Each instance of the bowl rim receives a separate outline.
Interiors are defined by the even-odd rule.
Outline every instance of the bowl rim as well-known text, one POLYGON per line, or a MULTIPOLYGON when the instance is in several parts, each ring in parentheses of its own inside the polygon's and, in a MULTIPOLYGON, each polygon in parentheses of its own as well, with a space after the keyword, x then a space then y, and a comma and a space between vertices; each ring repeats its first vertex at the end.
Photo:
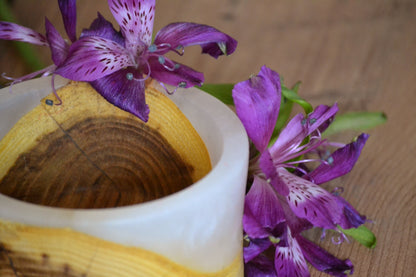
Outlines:
MULTIPOLYGON (((238 118, 232 110, 216 98, 196 88, 179 89, 172 95, 168 95, 188 118, 205 143, 210 154, 213 167, 207 175, 187 188, 161 198, 138 204, 113 208, 91 209, 74 209, 45 206, 26 202, 4 195, 0 193, 0 219, 26 224, 49 227, 71 227, 77 229, 73 222, 83 225, 89 225, 111 221, 123 221, 140 216, 146 217, 150 214, 154 216, 158 211, 162 212, 166 208, 195 195, 209 194, 213 190, 217 190, 220 184, 216 181, 219 175, 226 182, 235 178, 234 174, 229 174, 228 169, 230 165, 240 164, 240 167, 246 169, 248 161, 248 140, 245 130, 238 118), (68 222, 68 218, 73 219, 68 222)), ((11 94, 8 87, 0 89, 0 102, 15 101, 24 114, 39 104, 39 100, 51 92, 51 77, 44 77, 39 79, 32 80, 13 85, 11 94), (22 105, 15 98, 25 98, 22 105)), ((55 89, 63 86, 70 81, 59 76, 54 76, 55 89)), ((0 109, 5 106, 0 104, 0 109)))

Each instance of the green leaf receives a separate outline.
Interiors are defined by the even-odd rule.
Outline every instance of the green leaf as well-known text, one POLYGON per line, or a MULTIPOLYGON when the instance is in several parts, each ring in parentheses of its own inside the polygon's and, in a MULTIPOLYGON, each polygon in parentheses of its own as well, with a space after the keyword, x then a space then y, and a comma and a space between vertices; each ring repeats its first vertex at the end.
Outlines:
POLYGON ((357 241, 363 245, 369 248, 374 248, 376 245, 376 238, 374 234, 368 228, 363 225, 362 225, 357 228, 345 229, 343 229, 338 226, 339 229, 345 234, 352 237, 357 241))
POLYGON ((279 114, 275 128, 275 131, 280 131, 286 124, 291 114, 291 113, 293 106, 293 102, 282 99, 280 108, 279 113, 279 114))
POLYGON ((233 99, 232 96, 232 90, 234 86, 233 84, 204 84, 198 88, 208 93, 217 98, 221 101, 227 105, 234 105, 233 99))
POLYGON ((292 102, 294 102, 300 105, 304 110, 306 114, 307 114, 313 111, 313 109, 312 105, 305 100, 299 96, 297 92, 300 85, 300 82, 299 82, 295 84, 295 85, 292 89, 288 89, 288 88, 282 85, 282 93, 283 97, 292 102))
MULTIPOLYGON (((287 123, 291 114, 293 106, 294 101, 285 97, 283 94, 282 96, 281 102, 278 119, 272 134, 271 141, 270 139, 269 146, 270 146, 275 142, 278 136, 278 135, 282 129, 287 123)), ((290 91, 292 92, 287 93, 291 95, 296 94, 297 95, 300 84, 300 82, 297 83, 290 89, 284 86, 282 80, 281 84, 282 86, 282 94, 284 90, 286 91, 290 91)))
POLYGON ((322 135, 327 136, 343 131, 348 130, 360 131, 364 131, 382 124, 387 121, 387 117, 384 113, 380 112, 351 112, 340 115, 336 115, 335 119, 328 128, 322 135))

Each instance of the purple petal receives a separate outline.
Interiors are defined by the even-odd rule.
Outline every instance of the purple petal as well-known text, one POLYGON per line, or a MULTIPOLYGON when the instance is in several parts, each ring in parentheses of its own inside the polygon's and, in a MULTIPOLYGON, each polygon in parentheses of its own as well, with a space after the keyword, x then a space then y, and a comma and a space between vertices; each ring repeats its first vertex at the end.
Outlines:
POLYGON ((284 154, 289 152, 298 147, 303 141, 307 135, 307 128, 301 123, 304 119, 303 114, 298 114, 292 118, 286 126, 281 132, 275 143, 269 148, 269 150, 273 158, 282 161, 284 158, 284 154))
POLYGON ((253 142, 259 152, 263 152, 267 147, 274 129, 278 117, 281 98, 281 87, 279 74, 275 72, 264 66, 263 66, 257 76, 252 77, 248 80, 239 83, 235 85, 232 94, 236 109, 236 113, 242 122, 247 132, 249 137, 253 142))
POLYGON ((69 46, 59 33, 52 24, 47 18, 45 18, 45 22, 46 36, 49 43, 52 55, 52 59, 55 65, 59 66, 60 65, 64 62, 67 57, 69 48, 69 46))
POLYGON ((295 236, 301 233, 301 232, 312 228, 313 226, 310 222, 303 218, 299 218, 292 210, 289 205, 286 201, 281 201, 281 205, 284 211, 286 220, 285 222, 290 229, 292 236, 295 236))
POLYGON ((136 65, 124 47, 108 39, 97 37, 84 37, 71 45, 67 60, 60 66, 56 72, 58 74, 69 79, 77 81, 94 81, 98 79, 111 74, 119 70, 136 65))
POLYGON ((247 263, 244 267, 245 275, 243 276, 248 277, 277 277, 273 262, 272 260, 264 256, 259 256, 247 263))
POLYGON ((99 13, 98 14, 97 19, 95 19, 88 29, 84 29, 81 34, 81 38, 89 36, 96 36, 111 40, 123 46, 125 45, 125 42, 123 37, 120 32, 117 32, 114 28, 112 24, 108 21, 99 13))
POLYGON ((257 239, 261 238, 262 239, 267 237, 270 235, 269 230, 263 227, 263 226, 257 219, 250 207, 251 206, 247 204, 247 200, 244 204, 243 225, 243 229, 251 239, 257 239))
POLYGON ((326 129, 334 119, 335 115, 338 111, 338 107, 337 104, 335 104, 331 107, 324 105, 320 105, 315 108, 308 116, 309 127, 310 129, 309 134, 313 132, 314 130, 318 129, 321 133, 325 131, 326 129))
POLYGON ((245 199, 245 210, 243 218, 243 226, 246 233, 252 238, 260 238, 269 235, 259 228, 270 230, 274 229, 277 225, 285 220, 284 213, 276 194, 270 184, 265 180, 255 175, 253 183, 245 199))
POLYGON ((314 170, 306 176, 313 182, 317 184, 321 184, 329 181, 333 179, 337 178, 350 172, 358 159, 365 144, 369 136, 370 135, 365 134, 361 134, 356 141, 336 150, 330 157, 331 163, 323 163, 314 170))
POLYGON ((267 238, 261 239, 250 239, 249 245, 243 248, 243 250, 244 262, 247 263, 259 256, 262 253, 268 249, 272 244, 268 237, 267 238))
POLYGON ((343 198, 340 196, 336 196, 336 200, 343 211, 339 225, 344 229, 356 228, 365 223, 367 218, 363 215, 359 214, 357 210, 343 198))
POLYGON ((295 149, 300 146, 304 139, 309 135, 317 130, 325 129, 329 122, 334 116, 338 110, 338 108, 336 104, 331 107, 320 105, 311 113, 305 118, 302 114, 297 114, 287 125, 281 132, 278 138, 272 147, 270 147, 270 151, 273 158, 280 160, 284 159, 284 154, 295 149))
POLYGON ((315 226, 327 229, 334 229, 340 221, 342 210, 339 206, 334 196, 319 186, 295 175, 283 168, 279 168, 278 171, 279 176, 287 185, 290 191, 289 195, 286 197, 289 205, 292 210, 298 217, 306 219, 315 226))
POLYGON ((277 246, 275 254, 275 268, 278 276, 288 277, 299 276, 310 276, 307 264, 301 249, 297 241, 291 235, 289 230, 288 232, 287 246, 277 246))
POLYGON ((318 246, 306 239, 301 236, 297 236, 296 239, 299 243, 301 247, 303 254, 308 262, 312 264, 316 268, 321 271, 329 274, 333 276, 345 277, 349 274, 353 274, 353 266, 350 260, 341 260, 337 258, 318 246))
POLYGON ((281 179, 277 173, 277 171, 272 159, 272 158, 268 150, 265 150, 261 155, 259 159, 259 165, 261 169, 265 174, 270 181, 271 184, 278 193, 283 196, 287 196, 289 194, 289 190, 287 186, 281 179))
POLYGON ((184 22, 176 22, 168 25, 164 27, 155 35, 154 45, 169 44, 173 50, 174 49, 181 48, 193 45, 200 45, 202 48, 202 53, 206 53, 217 59, 222 54, 228 55, 233 53, 237 45, 237 41, 224 33, 212 27, 206 25, 184 22))
MULTIPOLYGON (((121 70, 92 82, 91 85, 109 102, 122 109, 135 115, 145 122, 148 120, 149 109, 145 102, 145 86, 144 81, 135 79, 129 80, 126 78, 127 74, 137 74, 137 72, 127 69, 125 70, 121 70)), ((134 76, 138 78, 142 76, 134 76)))
POLYGON ((19 25, 14 23, 0 21, 0 39, 8 40, 12 40, 30 43, 33 44, 45 46, 49 46, 45 36, 33 30, 19 25))
POLYGON ((134 54, 142 52, 145 48, 151 44, 153 29, 155 6, 155 0, 108 0, 110 9, 115 19, 118 23, 121 29, 121 31, 126 40, 126 47, 130 52, 134 54))
POLYGON ((152 57, 148 60, 151 72, 150 71, 150 76, 160 82, 170 85, 178 87, 186 88, 202 84, 204 80, 204 74, 196 71, 191 68, 181 64, 173 62, 166 58, 166 61, 164 65, 162 65, 157 57, 152 57), (169 61, 171 64, 167 64, 169 61))
POLYGON ((71 41, 74 42, 76 41, 76 0, 58 0, 59 7, 61 12, 66 32, 71 41))

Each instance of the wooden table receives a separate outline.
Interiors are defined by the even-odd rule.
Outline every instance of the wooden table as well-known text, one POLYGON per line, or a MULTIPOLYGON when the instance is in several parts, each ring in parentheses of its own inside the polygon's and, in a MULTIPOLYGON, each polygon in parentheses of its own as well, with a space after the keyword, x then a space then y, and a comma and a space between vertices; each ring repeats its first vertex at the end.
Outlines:
MULTIPOLYGON (((199 54, 199 47, 187 49, 182 62, 205 73, 207 83, 243 81, 265 64, 284 76, 287 86, 302 80, 300 94, 315 105, 338 102, 341 112, 354 111, 384 111, 388 117, 388 123, 369 132, 371 136, 353 172, 330 186, 344 186, 343 196, 374 222, 367 225, 377 234, 378 246, 370 251, 356 242, 333 245, 328 238, 320 244, 336 256, 351 259, 355 266, 355 276, 413 276, 416 269, 416 174, 414 168, 414 159, 416 152, 416 90, 416 20, 416 2, 408 0, 385 1, 299 0, 294 1, 258 0, 183 0, 179 1, 161 1, 157 2, 155 31, 172 21, 192 21, 212 25, 230 34, 240 42, 235 54, 217 61, 199 54)), ((43 32, 43 15, 47 15, 62 30, 60 16, 53 0, 48 7, 40 7, 38 1, 16 0, 12 9, 21 23, 43 32)), ((17 59, 11 45, 0 41, 0 71, 12 76, 19 76, 28 71, 17 59)), ((89 25, 98 8, 106 18, 111 18, 105 0, 79 4, 78 30, 89 25)), ((43 60, 49 64, 47 48, 40 53, 43 60)), ((328 276, 313 270, 312 276, 328 276)))

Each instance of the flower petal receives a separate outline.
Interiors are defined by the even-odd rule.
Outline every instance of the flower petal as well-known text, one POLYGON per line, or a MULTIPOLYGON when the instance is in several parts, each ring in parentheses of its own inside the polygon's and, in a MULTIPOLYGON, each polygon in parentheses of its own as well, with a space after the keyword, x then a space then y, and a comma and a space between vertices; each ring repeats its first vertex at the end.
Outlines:
POLYGON ((135 65, 125 48, 111 40, 94 36, 89 37, 84 37, 71 45, 67 60, 60 66, 56 72, 58 74, 69 79, 77 81, 94 81, 124 68, 135 65))
POLYGON ((302 114, 297 114, 287 125, 281 132, 278 138, 272 147, 269 148, 273 159, 276 159, 280 161, 284 161, 284 154, 297 148, 303 141, 307 136, 318 130, 320 131, 325 129, 334 116, 338 110, 338 108, 336 104, 331 107, 323 105, 316 107, 314 111, 305 118, 302 114))
POLYGON ((319 132, 323 133, 333 120, 335 115, 338 111, 338 107, 336 103, 334 105, 330 107, 326 105, 320 105, 315 108, 308 116, 309 129, 309 134, 311 133, 317 129, 319 129, 319 132))
POLYGON ((271 241, 267 238, 261 239, 251 239, 250 237, 250 240, 249 245, 243 248, 244 252, 243 251, 244 258, 244 262, 246 263, 254 259, 266 250, 272 245, 271 241))
POLYGON ((126 77, 127 74, 138 74, 134 70, 125 69, 106 76, 90 83, 107 101, 122 109, 135 115, 145 122, 148 120, 149 109, 145 102, 145 86, 144 81, 135 79, 129 80, 126 77))
POLYGON ((142 52, 145 48, 151 44, 155 7, 155 0, 108 0, 110 9, 115 19, 118 23, 121 29, 122 34, 126 40, 126 47, 130 52, 134 54, 142 52))
POLYGON ((123 37, 120 32, 117 32, 114 28, 111 22, 107 21, 99 12, 97 17, 92 23, 88 29, 84 29, 81 34, 81 38, 89 36, 96 36, 107 39, 111 40, 123 46, 125 45, 125 42, 123 37))
POLYGON ((350 260, 341 260, 332 255, 320 247, 316 245, 310 241, 306 239, 301 236, 297 236, 296 239, 299 243, 301 247, 303 254, 308 262, 312 264, 316 268, 321 271, 329 274, 333 276, 345 277, 349 274, 353 274, 353 266, 350 260))
POLYGON ((253 142, 259 152, 263 152, 266 149, 272 135, 278 117, 281 98, 281 87, 279 74, 264 66, 263 66, 257 76, 252 77, 248 80, 239 83, 235 85, 232 93, 236 109, 236 113, 242 122, 246 130, 249 137, 253 142))
POLYGON ((365 223, 367 218, 363 215, 359 214, 357 210, 343 198, 340 196, 336 196, 336 200, 343 211, 339 225, 344 229, 356 228, 365 223))
POLYGON ((226 34, 210 26, 200 24, 185 22, 178 22, 176 23, 172 23, 162 28, 155 36, 154 44, 158 45, 163 44, 169 44, 173 50, 174 49, 181 48, 193 45, 200 45, 202 48, 202 53, 206 53, 217 59, 222 54, 228 55, 232 54, 237 46, 237 41, 226 34))
POLYGON ((276 193, 267 181, 255 175, 253 183, 245 199, 245 210, 243 218, 243 226, 246 233, 252 238, 261 238, 270 235, 263 230, 265 229, 272 231, 277 225, 285 220, 284 212, 277 197, 276 193), (260 226, 262 230, 258 230, 260 226))
POLYGON ((304 114, 297 114, 287 123, 286 127, 282 130, 274 144, 269 148, 270 154, 271 152, 272 157, 278 161, 285 161, 285 154, 295 149, 300 145, 307 135, 307 128, 301 123, 304 119, 304 114))
POLYGON ((58 0, 59 7, 61 12, 66 32, 71 41, 74 42, 76 41, 76 0, 58 0))
POLYGON ((33 30, 19 25, 14 23, 0 21, 0 39, 20 41, 43 46, 49 46, 45 36, 33 30))
POLYGON ((297 217, 296 215, 291 209, 287 201, 281 201, 281 204, 284 211, 286 220, 285 222, 290 229, 292 236, 295 236, 301 233, 301 232, 312 228, 313 226, 310 222, 303 218, 297 217))
POLYGON ((336 150, 330 157, 330 163, 323 163, 314 170, 306 176, 313 182, 317 184, 321 184, 329 181, 333 179, 337 178, 350 172, 358 159, 365 144, 369 136, 370 135, 365 134, 361 134, 355 141, 343 147, 336 150))
POLYGON ((287 185, 290 191, 289 195, 286 197, 290 207, 292 210, 298 217, 306 219, 315 226, 327 229, 334 229, 341 219, 342 211, 337 202, 334 195, 331 194, 324 189, 317 185, 293 174, 283 168, 279 168, 278 171, 279 176, 287 185))
MULTIPOLYGON (((150 76, 160 82, 175 86, 177 87, 186 88, 202 84, 204 80, 204 74, 196 71, 191 68, 173 61, 170 70, 167 65, 162 65, 157 57, 152 57, 148 60, 151 72, 150 71, 150 76)), ((168 59, 165 60, 169 61, 168 59)))
POLYGON ((52 24, 46 17, 45 20, 46 37, 49 43, 52 55, 52 59, 55 65, 59 66, 60 65, 64 62, 67 57, 69 48, 69 46, 59 33, 52 24))
POLYGON ((300 276, 310 276, 307 264, 301 249, 297 241, 292 236, 288 228, 287 245, 285 246, 277 246, 275 254, 275 268, 278 276, 287 277, 300 276))
POLYGON ((268 258, 264 256, 259 256, 247 263, 244 267, 245 275, 243 276, 248 277, 277 277, 274 267, 273 261, 268 258))
POLYGON ((261 155, 259 159, 259 165, 264 174, 265 174, 270 181, 271 184, 278 193, 283 196, 287 196, 289 194, 289 190, 287 186, 281 179, 277 173, 276 167, 274 166, 272 158, 268 150, 265 150, 261 155))

